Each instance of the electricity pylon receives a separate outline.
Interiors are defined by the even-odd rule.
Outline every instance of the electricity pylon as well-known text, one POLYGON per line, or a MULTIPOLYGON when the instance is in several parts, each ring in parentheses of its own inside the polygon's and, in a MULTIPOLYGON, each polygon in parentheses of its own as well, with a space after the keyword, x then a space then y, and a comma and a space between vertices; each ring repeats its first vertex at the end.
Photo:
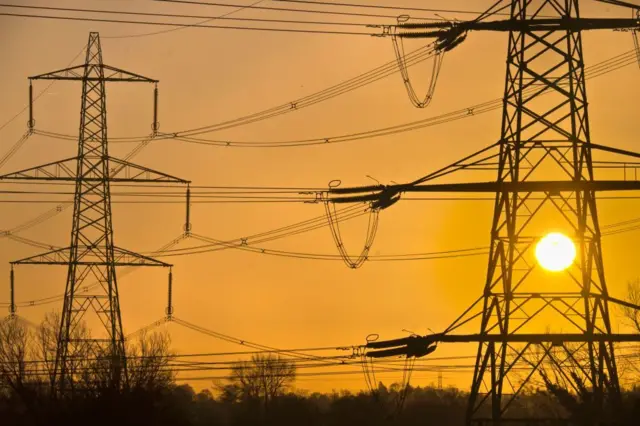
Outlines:
POLYGON ((591 141, 582 36, 582 31, 598 29, 640 29, 639 19, 592 19, 580 17, 580 0, 512 0, 495 4, 508 7, 510 19, 487 20, 491 13, 469 22, 414 24, 398 25, 395 37, 436 38, 436 48, 447 51, 459 45, 470 31, 502 31, 508 34, 507 65, 500 139, 497 143, 412 183, 385 187, 337 188, 329 191, 329 200, 336 202, 374 201, 405 192, 487 192, 495 194, 488 268, 482 296, 443 332, 435 335, 368 344, 371 357, 429 355, 437 342, 476 342, 478 348, 467 413, 467 424, 502 425, 515 421, 514 402, 527 387, 559 383, 583 398, 584 422, 596 424, 614 424, 620 399, 620 387, 613 343, 640 341, 640 334, 613 334, 609 307, 614 304, 640 309, 610 296, 605 277, 596 195, 598 191, 640 190, 640 181, 627 179, 626 171, 640 168, 640 154, 596 144, 591 141), (562 231, 575 241, 577 258, 572 267, 560 274, 542 271, 533 253, 538 241, 549 231, 562 231), (497 174, 496 181, 464 183, 439 183, 448 176, 460 172, 497 174), (477 334, 458 334, 471 324, 479 329, 477 334), (605 159, 600 162, 592 158, 596 153, 605 159), (600 181, 594 176, 597 168, 600 181))
MULTIPOLYGON (((64 392, 74 388, 74 383, 82 371, 77 368, 77 356, 89 357, 107 366, 107 386, 115 390, 127 385, 126 357, 116 274, 116 266, 147 266, 168 267, 172 265, 114 246, 111 203, 111 183, 189 183, 175 177, 111 157, 108 152, 106 94, 105 82, 138 82, 158 84, 155 80, 103 64, 99 34, 92 32, 89 37, 84 64, 32 77, 29 80, 69 80, 82 82, 82 93, 78 153, 75 157, 4 175, 0 179, 21 181, 25 180, 67 182, 76 184, 70 246, 16 261, 11 264, 66 265, 68 270, 51 385, 55 391, 64 392), (106 337, 78 335, 77 330, 81 322, 87 320, 88 314, 98 319, 105 329, 106 337), (93 278, 97 285, 86 286, 85 282, 93 278)), ((154 116, 154 131, 157 122, 154 116)))
MULTIPOLYGON (((607 287, 602 256, 601 235, 595 191, 577 188, 573 191, 553 193, 553 187, 549 187, 541 201, 532 201, 533 192, 519 190, 518 183, 555 173, 575 183, 594 182, 594 176, 581 31, 568 28, 559 31, 534 32, 527 30, 509 32, 506 81, 498 164, 498 181, 516 183, 513 191, 497 192, 491 234, 489 262, 482 303, 480 335, 497 334, 507 337, 502 341, 488 341, 479 343, 467 415, 469 422, 479 416, 488 416, 497 424, 502 421, 510 400, 524 389, 524 384, 537 372, 544 372, 540 367, 546 359, 553 364, 555 373, 562 375, 570 390, 578 392, 583 381, 593 392, 596 418, 611 419, 612 412, 605 413, 605 395, 614 406, 621 394, 612 340, 595 342, 591 337, 595 334, 612 335, 607 287), (559 227, 568 230, 575 241, 579 255, 576 270, 570 273, 575 285, 560 294, 552 290, 538 291, 528 282, 537 265, 525 256, 532 251, 540 235, 531 226, 535 215, 549 202, 560 215, 553 215, 553 220, 564 222, 559 227), (577 347, 562 341, 533 339, 515 345, 510 338, 546 314, 545 323, 559 331, 570 328, 583 333, 584 337, 577 347), (548 100, 538 98, 545 88, 553 91, 548 100), (537 86, 530 94, 524 91, 537 86), (562 77, 569 78, 561 85, 562 77)), ((540 15, 557 17, 563 20, 580 19, 579 0, 533 2, 529 0, 511 1, 511 20, 524 23, 540 15)))

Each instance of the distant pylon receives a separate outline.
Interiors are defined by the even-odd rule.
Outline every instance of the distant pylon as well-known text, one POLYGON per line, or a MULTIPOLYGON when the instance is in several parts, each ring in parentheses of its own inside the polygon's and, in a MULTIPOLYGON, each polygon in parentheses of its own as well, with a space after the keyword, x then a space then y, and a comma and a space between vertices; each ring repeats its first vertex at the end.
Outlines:
MULTIPOLYGON (((172 265, 114 246, 111 204, 111 183, 145 183, 154 182, 187 184, 184 180, 110 157, 108 150, 105 82, 143 82, 157 84, 157 81, 103 64, 99 33, 92 32, 89 36, 85 64, 33 77, 29 80, 73 80, 82 82, 82 99, 78 153, 76 157, 8 174, 0 179, 75 182, 75 194, 70 246, 13 262, 12 264, 43 264, 68 266, 68 271, 54 367, 51 381, 54 391, 63 392, 72 389, 82 371, 78 371, 76 355, 82 353, 106 366, 106 387, 118 389, 127 385, 126 357, 116 275, 116 266, 153 266, 168 267, 172 265), (106 333, 103 337, 74 335, 80 322, 87 319, 87 313, 98 318, 106 333), (87 279, 96 280, 94 285, 85 285, 87 279)), ((157 127, 154 115, 154 132, 157 127)))

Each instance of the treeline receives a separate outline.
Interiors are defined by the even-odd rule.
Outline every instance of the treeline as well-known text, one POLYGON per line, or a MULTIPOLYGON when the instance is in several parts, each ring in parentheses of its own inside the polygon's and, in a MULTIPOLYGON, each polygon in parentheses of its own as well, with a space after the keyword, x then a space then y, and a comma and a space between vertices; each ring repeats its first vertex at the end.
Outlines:
MULTIPOLYGON (((0 321, 0 426, 90 425, 131 426, 149 425, 168 426, 351 426, 360 425, 373 426, 464 425, 468 394, 454 388, 440 389, 394 385, 386 387, 382 384, 372 391, 354 393, 343 391, 326 394, 303 392, 296 388, 296 364, 291 360, 269 353, 255 353, 250 360, 233 363, 226 379, 197 393, 189 385, 176 382, 176 368, 184 365, 175 361, 171 352, 169 335, 162 333, 141 334, 126 343, 127 373, 121 380, 113 381, 113 366, 87 347, 74 345, 71 368, 62 392, 54 392, 51 382, 57 344, 56 333, 59 317, 51 313, 37 328, 29 327, 16 318, 0 321)), ((504 426, 511 425, 638 426, 640 417, 640 388, 624 392, 622 406, 610 402, 605 407, 608 423, 595 423, 596 414, 593 393, 575 376, 578 390, 571 392, 551 375, 543 376, 541 389, 526 388, 509 408, 509 417, 522 419, 547 418, 545 423, 519 422, 503 422, 504 426), (569 418, 571 422, 560 421, 569 418)), ((91 335, 85 327, 78 327, 73 333, 78 342, 91 335)))
MULTIPOLYGON (((396 411, 396 403, 399 393, 381 386, 377 392, 352 393, 345 391, 328 394, 287 392, 274 397, 267 406, 260 397, 231 402, 215 396, 209 389, 197 393, 188 385, 172 384, 155 390, 137 390, 121 391, 115 394, 77 395, 72 399, 52 399, 34 390, 32 397, 26 400, 23 395, 4 392, 0 398, 0 424, 7 426, 74 425, 106 425, 127 426, 131 425, 188 426, 301 426, 352 426, 356 425, 383 426, 463 425, 468 395, 454 388, 440 389, 418 387, 410 389, 402 411, 396 411)), ((594 425, 586 419, 569 423, 554 420, 566 416, 566 411, 546 390, 525 395, 511 415, 523 418, 545 417, 551 419, 542 425, 594 425)), ((625 409, 630 414, 617 425, 638 425, 640 391, 625 394, 625 409)), ((518 425, 537 424, 519 422, 518 425)))

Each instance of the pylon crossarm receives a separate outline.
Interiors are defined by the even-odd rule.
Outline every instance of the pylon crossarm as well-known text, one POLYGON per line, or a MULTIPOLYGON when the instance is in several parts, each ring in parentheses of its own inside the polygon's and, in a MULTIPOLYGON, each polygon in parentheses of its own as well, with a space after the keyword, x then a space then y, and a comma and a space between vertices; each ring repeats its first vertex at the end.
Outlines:
POLYGON ((188 184, 190 181, 179 178, 141 166, 117 158, 109 157, 109 166, 110 170, 109 175, 109 180, 115 182, 154 182, 171 183, 188 184))
POLYGON ((43 74, 29 77, 30 80, 38 80, 42 79, 47 80, 82 80, 85 68, 84 64, 57 70, 43 74))
POLYGON ((77 157, 73 157, 42 165, 14 172, 0 176, 0 180, 64 180, 75 181, 76 170, 78 159, 77 157))
POLYGON ((640 11, 640 5, 636 4, 629 3, 624 1, 616 0, 596 0, 596 1, 613 5, 618 6, 630 8, 640 11))
POLYGON ((584 144, 585 148, 615 155, 610 161, 593 161, 594 168, 623 170, 623 180, 605 180, 594 182, 588 180, 578 181, 526 181, 543 161, 545 157, 552 158, 566 173, 570 173, 571 162, 562 151, 572 149, 570 144, 551 141, 543 142, 521 142, 522 148, 527 150, 521 161, 526 160, 526 155, 536 150, 543 150, 547 154, 532 164, 520 182, 499 181, 489 182, 459 183, 425 184, 457 172, 497 170, 497 164, 494 160, 500 155, 490 152, 500 144, 494 144, 411 183, 391 185, 375 185, 356 187, 330 188, 325 194, 324 200, 332 202, 341 203, 374 202, 390 194, 414 192, 461 192, 472 193, 487 192, 491 193, 502 192, 541 192, 551 194, 584 190, 605 191, 620 191, 640 189, 639 180, 627 180, 629 172, 635 178, 640 165, 636 159, 640 159, 640 153, 598 144, 584 144))
POLYGON ((12 265, 39 264, 64 265, 69 265, 69 256, 70 248, 66 247, 50 251, 40 254, 33 256, 10 262, 12 265))
MULTIPOLYGON (((86 173, 81 177, 76 176, 76 170, 78 161, 82 161, 78 157, 74 157, 14 172, 0 176, 0 180, 37 180, 64 181, 103 182, 104 178, 100 173, 100 168, 94 165, 91 170, 86 173)), ((191 182, 183 179, 182 179, 119 159, 108 157, 106 161, 109 163, 110 173, 108 180, 112 182, 129 183, 155 183, 153 182, 187 184, 191 182)), ((95 160, 96 159, 92 159, 93 163, 99 164, 95 160)), ((88 160, 89 156, 84 158, 88 160)))
POLYGON ((115 263, 116 266, 124 266, 125 264, 128 266, 146 266, 169 267, 173 266, 172 264, 166 263, 156 259, 123 249, 118 247, 114 247, 115 263))
POLYGON ((127 266, 145 266, 168 267, 173 265, 161 261, 120 248, 114 246, 114 260, 110 261, 101 256, 97 247, 78 247, 78 251, 77 260, 70 262, 70 253, 71 249, 68 247, 54 250, 26 258, 10 262, 13 265, 26 265, 31 264, 60 265, 67 266, 73 263, 74 265, 97 266, 109 266, 111 265, 120 267, 127 266))
MULTIPOLYGON (((434 193, 534 193, 545 193, 552 194, 562 192, 591 191, 617 191, 640 190, 640 181, 627 181, 619 180, 602 181, 541 181, 519 182, 479 182, 421 185, 394 185, 386 187, 386 190, 398 193, 423 193, 427 192, 434 193)), ((328 197, 327 201, 338 203, 351 203, 378 200, 383 192, 379 192, 360 196, 342 197, 328 197)))
POLYGON ((634 18, 586 18, 561 17, 557 18, 538 18, 522 20, 507 19, 481 22, 476 20, 463 22, 409 23, 397 25, 394 35, 403 38, 435 38, 441 40, 440 49, 451 49, 452 43, 458 39, 459 35, 471 31, 514 32, 522 32, 527 33, 557 31, 567 31, 576 32, 590 30, 630 30, 640 27, 640 22, 634 18))
POLYGON ((84 81, 128 82, 137 82, 156 83, 159 81, 123 70, 112 66, 95 64, 88 66, 101 68, 101 74, 104 76, 96 75, 85 76, 85 70, 87 65, 83 64, 58 70, 35 76, 29 77, 30 80, 61 80, 84 81))
POLYGON ((463 334, 457 335, 440 333, 426 336, 414 336, 407 338, 383 342, 373 342, 366 345, 367 349, 378 349, 367 352, 367 356, 376 358, 398 356, 407 354, 407 346, 421 346, 426 350, 438 343, 520 343, 541 345, 546 343, 559 346, 569 343, 602 342, 611 343, 640 342, 640 334, 605 334, 573 333, 535 334, 463 334))
POLYGON ((608 146, 590 143, 589 146, 592 150, 602 151, 617 154, 634 158, 640 159, 640 153, 636 152, 608 146))
POLYGON ((367 343, 366 348, 375 350, 366 352, 366 356, 372 358, 384 358, 401 356, 421 358, 435 351, 436 347, 432 339, 419 336, 412 336, 404 338, 385 341, 376 341, 367 343))
POLYGON ((425 343, 529 343, 534 344, 551 343, 555 345, 561 345, 565 343, 601 342, 614 343, 640 342, 640 334, 636 333, 601 334, 577 333, 543 333, 539 334, 466 334, 454 335, 450 334, 446 335, 442 334, 425 336, 423 338, 425 343))
POLYGON ((636 310, 640 312, 640 305, 637 305, 624 300, 619 299, 608 296, 602 296, 601 298, 605 300, 610 303, 616 304, 631 309, 636 310))
POLYGON ((490 162, 498 157, 496 151, 500 144, 494 143, 464 158, 435 171, 412 182, 406 184, 394 185, 373 185, 354 187, 336 187, 330 188, 327 192, 327 196, 341 196, 380 192, 384 190, 393 191, 398 191, 403 188, 406 188, 434 180, 452 173, 475 167, 491 167, 495 168, 496 162, 490 162))
POLYGON ((158 83, 158 80, 153 79, 137 74, 114 67, 107 65, 103 65, 103 71, 111 71, 104 73, 104 80, 107 81, 133 82, 137 82, 158 83))

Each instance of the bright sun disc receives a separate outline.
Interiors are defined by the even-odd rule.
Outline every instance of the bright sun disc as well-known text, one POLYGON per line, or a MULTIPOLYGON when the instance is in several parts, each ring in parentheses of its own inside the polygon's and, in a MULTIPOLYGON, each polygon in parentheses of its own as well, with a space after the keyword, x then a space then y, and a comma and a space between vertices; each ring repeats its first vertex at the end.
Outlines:
POLYGON ((572 240, 566 236, 560 233, 550 233, 540 240, 537 245, 535 251, 536 259, 543 268, 549 271, 556 272, 562 271, 568 268, 574 262, 576 255, 576 249, 572 240))

